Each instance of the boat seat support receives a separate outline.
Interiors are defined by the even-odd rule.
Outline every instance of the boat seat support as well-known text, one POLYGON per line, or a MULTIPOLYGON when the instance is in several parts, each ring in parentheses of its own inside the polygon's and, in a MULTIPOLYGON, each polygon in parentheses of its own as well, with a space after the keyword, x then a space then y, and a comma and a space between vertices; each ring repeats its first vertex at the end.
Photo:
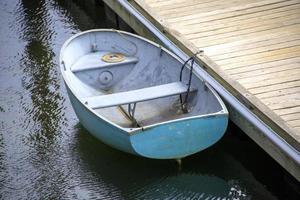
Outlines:
POLYGON ((136 103, 131 104, 130 102, 128 105, 128 113, 132 121, 133 120, 134 120, 135 109, 136 107, 136 103))
MULTIPOLYGON (((188 86, 182 82, 174 82, 171 83, 155 86, 134 90, 123 92, 116 93, 112 94, 95 96, 83 98, 85 104, 94 109, 96 109, 117 106, 131 104, 133 103, 133 106, 127 107, 133 117, 135 111, 136 103, 166 97, 177 95, 184 94, 188 92, 188 86)), ((197 90, 191 87, 189 93, 197 90)))

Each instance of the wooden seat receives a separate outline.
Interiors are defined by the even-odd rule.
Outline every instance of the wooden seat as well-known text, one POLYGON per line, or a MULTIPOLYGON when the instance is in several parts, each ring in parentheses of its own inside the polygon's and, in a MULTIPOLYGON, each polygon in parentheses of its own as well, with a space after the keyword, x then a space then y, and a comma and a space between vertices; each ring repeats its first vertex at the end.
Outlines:
MULTIPOLYGON (((116 93, 112 94, 97 96, 83 98, 83 101, 90 107, 94 109, 101 108, 116 106, 134 103, 151 100, 165 97, 177 95, 186 93, 188 88, 188 86, 181 82, 172 82, 174 83, 165 84, 146 88, 129 91, 116 93)), ((191 92, 196 90, 191 88, 191 92)))

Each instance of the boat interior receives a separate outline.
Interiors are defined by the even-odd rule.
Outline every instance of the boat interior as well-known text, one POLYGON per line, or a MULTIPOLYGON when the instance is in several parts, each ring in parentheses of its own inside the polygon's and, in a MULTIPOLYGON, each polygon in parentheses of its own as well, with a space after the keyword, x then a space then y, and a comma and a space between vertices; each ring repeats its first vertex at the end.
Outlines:
POLYGON ((136 128, 183 118, 216 113, 222 111, 223 107, 215 93, 194 73, 191 73, 191 62, 189 62, 183 67, 183 62, 160 46, 134 35, 118 31, 93 31, 70 39, 64 47, 61 53, 63 71, 67 85, 78 99, 82 102, 90 109, 100 116, 124 128, 136 128))

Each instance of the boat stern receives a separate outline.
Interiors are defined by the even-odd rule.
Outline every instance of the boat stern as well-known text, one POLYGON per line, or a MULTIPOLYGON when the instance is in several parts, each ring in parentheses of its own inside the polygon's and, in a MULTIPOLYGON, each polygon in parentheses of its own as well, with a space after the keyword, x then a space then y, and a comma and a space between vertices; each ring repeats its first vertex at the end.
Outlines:
POLYGON ((155 126, 144 128, 140 131, 130 136, 131 145, 137 154, 141 156, 156 159, 177 159, 185 157, 205 149, 216 143, 225 133, 228 122, 228 114, 219 114, 217 115, 211 115, 199 118, 188 119, 159 124, 155 126))

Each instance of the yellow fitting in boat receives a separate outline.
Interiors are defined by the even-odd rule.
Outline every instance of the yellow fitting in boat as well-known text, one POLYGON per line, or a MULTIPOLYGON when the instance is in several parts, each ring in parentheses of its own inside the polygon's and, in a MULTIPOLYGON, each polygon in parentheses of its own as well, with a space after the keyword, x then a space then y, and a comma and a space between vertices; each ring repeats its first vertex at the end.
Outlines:
POLYGON ((103 55, 101 59, 103 61, 109 63, 116 63, 121 62, 125 60, 125 56, 123 54, 119 53, 108 53, 104 55, 103 55))

